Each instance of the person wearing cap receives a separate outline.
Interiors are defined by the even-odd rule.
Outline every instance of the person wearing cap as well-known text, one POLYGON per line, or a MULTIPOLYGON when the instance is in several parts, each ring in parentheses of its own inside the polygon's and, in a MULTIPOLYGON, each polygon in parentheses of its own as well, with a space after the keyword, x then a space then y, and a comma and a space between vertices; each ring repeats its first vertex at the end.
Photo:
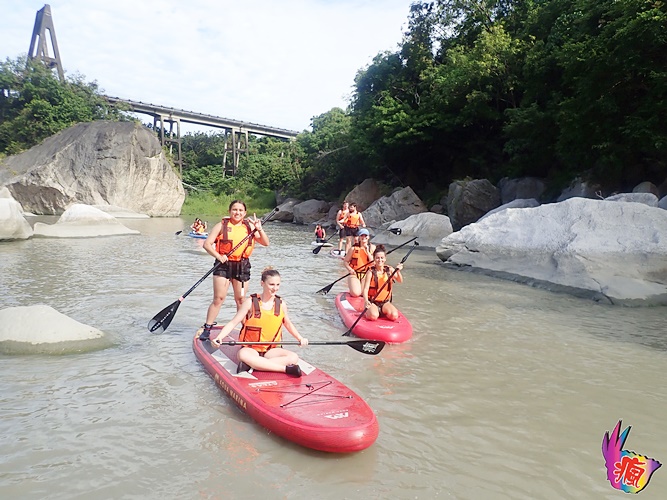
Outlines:
POLYGON ((358 230, 358 241, 353 244, 346 253, 345 257, 343 261, 349 273, 348 282, 349 295, 355 297, 361 296, 363 291, 362 284, 366 271, 373 261, 373 253, 375 250, 375 245, 370 242, 370 234, 368 229, 364 227, 358 230))

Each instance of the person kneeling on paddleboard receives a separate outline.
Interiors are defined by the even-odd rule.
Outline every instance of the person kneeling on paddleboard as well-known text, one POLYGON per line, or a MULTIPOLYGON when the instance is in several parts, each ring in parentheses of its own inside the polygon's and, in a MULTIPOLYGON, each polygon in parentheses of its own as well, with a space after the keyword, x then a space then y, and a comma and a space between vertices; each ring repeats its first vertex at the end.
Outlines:
POLYGON ((316 242, 319 243, 326 243, 326 232, 324 228, 319 224, 318 223, 315 229, 315 234, 316 242))
MULTIPOLYGON (((253 294, 243 302, 240 308, 230 322, 225 325, 220 332, 212 341, 214 345, 221 345, 225 337, 240 323, 244 323, 240 333, 238 342, 281 342, 283 325, 299 342, 301 347, 308 346, 308 340, 300 335, 298 331, 289 318, 285 302, 277 295, 281 280, 279 272, 271 268, 266 268, 261 274, 262 294, 253 294)), ((302 373, 298 364, 299 358, 297 354, 291 351, 271 345, 260 345, 241 347, 238 353, 239 364, 237 372, 247 371, 252 368, 261 371, 280 372, 299 377, 302 373)))
POLYGON ((392 295, 392 286, 394 282, 403 283, 403 278, 401 272, 403 266, 402 262, 397 265, 395 275, 392 267, 386 265, 386 251, 384 245, 377 245, 373 255, 373 264, 366 274, 364 279, 363 294, 366 306, 366 318, 372 321, 377 320, 381 314, 391 321, 396 321, 398 318, 398 311, 395 306, 391 303, 392 295))

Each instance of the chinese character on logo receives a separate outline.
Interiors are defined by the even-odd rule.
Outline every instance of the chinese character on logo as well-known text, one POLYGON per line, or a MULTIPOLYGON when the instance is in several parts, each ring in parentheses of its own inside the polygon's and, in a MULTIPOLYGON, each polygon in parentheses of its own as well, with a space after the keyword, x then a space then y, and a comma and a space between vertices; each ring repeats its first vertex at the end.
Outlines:
POLYGON ((604 436, 602 446, 602 452, 607 470, 607 477, 613 487, 628 493, 638 493, 647 486, 653 472, 660 467, 661 463, 656 460, 622 449, 628 436, 631 427, 626 428, 621 434, 620 430, 622 422, 619 421, 611 435, 607 431, 604 436))

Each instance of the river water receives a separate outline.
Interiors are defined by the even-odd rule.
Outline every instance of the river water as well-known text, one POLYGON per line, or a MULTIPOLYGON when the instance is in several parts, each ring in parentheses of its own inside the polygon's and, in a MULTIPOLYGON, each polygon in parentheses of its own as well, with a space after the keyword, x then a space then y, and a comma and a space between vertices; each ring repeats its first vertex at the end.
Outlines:
MULTIPOLYGON (((81 322, 104 330, 114 345, 98 351, 61 354, 0 354, 0 498, 51 499, 118 498, 200 499, 262 498, 559 499, 624 498, 608 483, 601 448, 603 435, 620 421, 633 427, 624 448, 667 462, 667 309, 614 307, 480 275, 444 268, 431 249, 417 249, 405 264, 405 282, 395 287, 395 303, 411 321, 416 335, 408 343, 388 346, 377 356, 367 356, 345 346, 311 346, 299 353, 307 360, 347 384, 375 409, 381 429, 375 445, 354 455, 333 455, 305 449, 268 433, 243 414, 212 382, 190 349, 194 332, 203 322, 212 291, 209 278, 183 302, 167 332, 150 335, 147 321, 191 287, 214 263, 198 249, 198 241, 174 233, 189 226, 189 219, 122 220, 142 235, 87 239, 39 239, 0 243, 0 308, 43 303, 81 322)), ((345 289, 338 283, 326 297, 314 292, 343 274, 342 263, 323 252, 313 256, 308 228, 268 223, 272 246, 255 250, 250 291, 258 291, 260 270, 270 264, 282 274, 281 294, 289 304, 292 320, 309 340, 338 340, 345 329, 334 307, 335 294, 345 289)), ((658 469, 640 498, 654 499, 667 497, 667 468, 658 469)), ((221 323, 234 315, 230 296, 218 317, 221 323)), ((388 256, 394 266, 405 253, 405 247, 388 256)))

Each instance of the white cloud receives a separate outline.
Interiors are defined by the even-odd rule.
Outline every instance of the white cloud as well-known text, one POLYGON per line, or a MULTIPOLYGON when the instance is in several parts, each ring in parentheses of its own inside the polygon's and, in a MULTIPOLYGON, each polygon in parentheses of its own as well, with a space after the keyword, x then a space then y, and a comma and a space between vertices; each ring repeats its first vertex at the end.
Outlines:
MULTIPOLYGON (((50 4, 62 61, 67 73, 81 72, 88 82, 94 80, 110 95, 295 130, 307 129, 311 118, 337 106, 346 107, 356 72, 369 64, 378 52, 396 49, 406 25, 411 0, 364 1, 360 0, 254 0, 250 2, 203 0, 164 0, 160 2, 79 0, 52 0, 50 4)), ((28 50, 36 12, 44 5, 43 1, 0 0, 0 59, 13 58, 28 50)))

